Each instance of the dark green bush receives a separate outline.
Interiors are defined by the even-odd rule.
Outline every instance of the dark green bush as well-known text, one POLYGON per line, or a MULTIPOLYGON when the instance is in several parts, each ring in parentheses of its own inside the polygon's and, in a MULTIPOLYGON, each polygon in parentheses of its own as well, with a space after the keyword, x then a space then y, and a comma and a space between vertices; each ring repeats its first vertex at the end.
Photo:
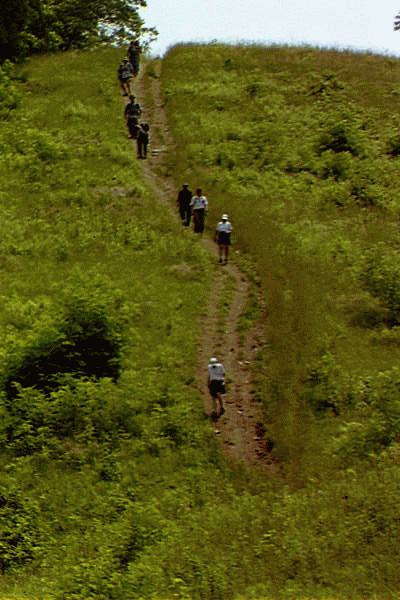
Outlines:
POLYGON ((76 285, 63 290, 64 300, 61 315, 52 322, 46 323, 38 330, 32 333, 25 343, 15 348, 6 361, 4 383, 5 390, 9 399, 15 398, 17 392, 16 383, 25 388, 34 387, 46 393, 58 388, 60 379, 65 374, 72 374, 77 377, 101 378, 105 376, 117 382, 121 366, 122 334, 121 324, 118 319, 118 312, 122 304, 117 292, 103 284, 83 284, 80 290, 76 285))
POLYGON ((352 161, 352 157, 349 152, 345 151, 338 153, 331 149, 324 152, 322 157, 323 161, 319 170, 319 174, 322 179, 333 178, 337 181, 344 181, 342 180, 350 179, 353 173, 352 161))
POLYGON ((354 129, 347 120, 343 120, 329 125, 322 133, 319 138, 317 146, 317 150, 319 154, 331 150, 336 153, 347 152, 355 156, 359 155, 360 151, 359 144, 354 129))
POLYGON ((396 135, 390 138, 388 142, 387 153, 391 156, 395 158, 399 156, 400 156, 400 135, 396 133, 396 135))

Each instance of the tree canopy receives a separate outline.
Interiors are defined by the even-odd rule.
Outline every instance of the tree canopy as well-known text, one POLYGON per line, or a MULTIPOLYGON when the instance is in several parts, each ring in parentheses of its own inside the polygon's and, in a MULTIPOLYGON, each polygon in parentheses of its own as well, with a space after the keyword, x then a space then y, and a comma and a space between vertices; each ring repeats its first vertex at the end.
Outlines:
POLYGON ((400 29, 400 10, 397 16, 396 14, 396 16, 394 22, 394 31, 396 31, 400 29))
POLYGON ((37 52, 43 52, 121 43, 132 37, 141 39, 148 44, 157 34, 154 28, 145 28, 144 23, 139 14, 139 8, 146 6, 146 0, 74 0, 3 0, 2 9, 0 13, 0 59, 16 59, 37 52))

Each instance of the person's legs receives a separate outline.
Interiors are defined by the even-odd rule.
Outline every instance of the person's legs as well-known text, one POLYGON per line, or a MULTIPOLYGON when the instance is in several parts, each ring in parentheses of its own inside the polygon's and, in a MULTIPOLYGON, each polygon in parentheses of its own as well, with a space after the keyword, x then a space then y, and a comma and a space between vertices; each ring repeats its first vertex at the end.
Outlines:
POLYGON ((132 119, 128 119, 128 127, 130 135, 132 139, 136 139, 137 137, 138 131, 138 127, 137 123, 135 119, 131 118, 132 119))
POLYGON ((194 209, 193 214, 194 232, 199 232, 199 211, 194 209))
POLYGON ((190 226, 191 216, 191 209, 190 205, 185 207, 185 218, 186 216, 185 224, 186 226, 190 226))
POLYGON ((218 394, 219 410, 219 416, 221 416, 225 411, 224 405, 223 402, 223 398, 221 392, 218 394))
POLYGON ((121 79, 119 79, 121 88, 124 96, 126 96, 127 95, 124 81, 121 79))
POLYGON ((143 157, 142 152, 142 141, 139 136, 137 139, 137 154, 138 158, 142 158, 143 157))
POLYGON ((219 259, 219 263, 222 263, 223 261, 223 246, 224 245, 220 244, 218 246, 219 259))
POLYGON ((203 233, 204 229, 204 211, 205 210, 201 209, 197 211, 199 214, 198 219, 199 217, 199 232, 202 233, 203 233))
POLYGON ((217 418, 217 394, 215 388, 215 381, 208 381, 208 386, 210 394, 212 401, 212 416, 213 418, 217 418))
POLYGON ((139 61, 135 59, 132 59, 131 61, 131 65, 134 77, 135 77, 138 75, 139 69, 139 61))
POLYGON ((229 250, 229 246, 227 243, 224 247, 225 261, 225 265, 228 261, 229 250))

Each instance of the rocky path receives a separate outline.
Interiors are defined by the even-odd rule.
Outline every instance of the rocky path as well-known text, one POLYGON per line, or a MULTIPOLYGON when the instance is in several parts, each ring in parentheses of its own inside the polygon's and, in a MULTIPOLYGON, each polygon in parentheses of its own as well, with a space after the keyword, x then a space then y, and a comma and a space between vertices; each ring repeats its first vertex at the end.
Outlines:
MULTIPOLYGON (((278 472, 278 468, 269 455, 268 440, 263 438, 262 420, 258 404, 253 399, 253 387, 250 367, 258 350, 259 338, 256 330, 248 332, 241 345, 237 329, 240 316, 245 306, 248 296, 249 284, 234 263, 215 268, 215 276, 205 314, 202 319, 204 325, 202 337, 198 351, 197 377, 204 400, 204 407, 207 414, 211 415, 212 405, 207 386, 207 365, 210 357, 215 356, 224 363, 228 378, 227 392, 225 396, 225 414, 214 422, 210 419, 210 424, 221 443, 225 454, 234 461, 242 462, 248 467, 256 467, 268 475, 278 472), (220 303, 225 290, 225 297, 230 297, 229 311, 221 325, 220 303)), ((142 75, 145 65, 133 85, 133 92, 143 108, 142 120, 147 121, 151 126, 151 144, 149 158, 142 162, 144 178, 153 189, 156 197, 166 204, 179 221, 175 202, 178 191, 173 180, 166 175, 165 163, 169 152, 174 152, 175 148, 162 102, 159 77, 161 70, 161 60, 152 63, 154 71, 152 77, 142 75)), ((214 255, 217 264, 217 245, 205 235, 201 243, 214 255)), ((187 235, 193 235, 189 230, 187 235)))

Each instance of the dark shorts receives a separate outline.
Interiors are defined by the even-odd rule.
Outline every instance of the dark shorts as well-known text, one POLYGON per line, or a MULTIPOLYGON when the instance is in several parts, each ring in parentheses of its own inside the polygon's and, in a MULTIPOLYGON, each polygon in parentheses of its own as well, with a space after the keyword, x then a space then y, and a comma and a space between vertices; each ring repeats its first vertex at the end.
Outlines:
POLYGON ((209 384, 209 390, 212 397, 218 397, 219 394, 224 394, 225 392, 224 380, 212 380, 209 384))
POLYGON ((139 70, 139 59, 131 59, 130 63, 132 67, 132 70, 135 77, 138 74, 139 70))
POLYGON ((224 232, 219 232, 218 235, 218 244, 221 245, 229 245, 231 244, 231 240, 230 233, 224 232))

